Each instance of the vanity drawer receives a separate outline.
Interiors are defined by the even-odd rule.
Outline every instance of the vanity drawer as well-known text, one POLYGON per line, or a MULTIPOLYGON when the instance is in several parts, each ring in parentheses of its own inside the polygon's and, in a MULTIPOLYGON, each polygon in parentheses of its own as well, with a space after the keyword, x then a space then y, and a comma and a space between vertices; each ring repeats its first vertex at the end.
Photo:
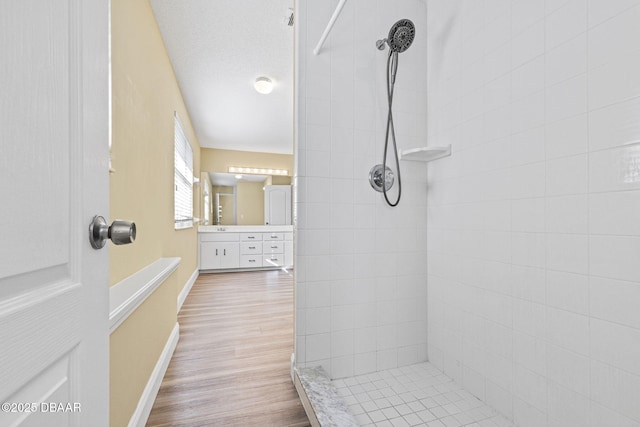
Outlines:
POLYGON ((272 240, 280 241, 284 240, 284 233, 262 233, 264 242, 265 241, 274 241, 272 240))
POLYGON ((263 259, 263 266, 265 267, 269 267, 276 266, 280 267, 284 265, 284 255, 282 254, 273 254, 271 255, 265 255, 263 259))
POLYGON ((260 255, 241 255, 240 258, 240 268, 245 268, 262 267, 263 264, 262 255, 258 254, 260 255))
POLYGON ((240 240, 244 242, 257 241, 262 241, 262 233, 240 233, 240 240))
POLYGON ((264 242, 262 245, 262 251, 265 255, 272 254, 280 254, 284 253, 284 242, 282 241, 273 241, 269 242, 264 242))
POLYGON ((261 254, 263 249, 263 244, 259 242, 241 242, 240 245, 240 254, 242 255, 261 254))

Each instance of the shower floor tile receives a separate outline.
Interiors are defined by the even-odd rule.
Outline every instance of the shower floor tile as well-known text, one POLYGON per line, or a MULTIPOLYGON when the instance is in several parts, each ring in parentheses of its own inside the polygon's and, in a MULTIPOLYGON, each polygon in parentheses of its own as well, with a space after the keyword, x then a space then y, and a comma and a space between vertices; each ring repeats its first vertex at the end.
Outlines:
POLYGON ((428 362, 404 367, 332 381, 339 394, 349 404, 349 408, 361 426, 395 426, 460 427, 514 427, 513 423, 472 395, 428 362))

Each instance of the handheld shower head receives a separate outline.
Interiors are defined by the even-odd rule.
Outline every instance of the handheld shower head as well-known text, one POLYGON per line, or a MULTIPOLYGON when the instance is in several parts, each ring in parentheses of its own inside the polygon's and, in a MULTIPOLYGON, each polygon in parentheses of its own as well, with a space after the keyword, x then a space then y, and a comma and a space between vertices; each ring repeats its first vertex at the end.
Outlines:
POLYGON ((415 34, 415 27, 412 21, 408 19, 402 19, 398 21, 391 27, 387 41, 392 52, 396 52, 401 53, 405 51, 410 47, 414 40, 415 34))
POLYGON ((386 76, 388 109, 386 133, 382 164, 377 165, 370 171, 369 180, 374 189, 383 193, 385 200, 389 206, 394 207, 398 205, 402 191, 402 183, 400 175, 400 167, 393 119, 392 108, 394 89, 398 64, 399 53, 406 51, 414 41, 415 35, 415 27, 412 21, 408 19, 401 19, 392 26, 389 33, 388 38, 376 41, 376 47, 380 50, 384 50, 386 44, 390 46, 387 62, 387 71, 386 76), (387 167, 387 155, 389 144, 389 140, 391 140, 395 157, 395 162, 398 186, 397 197, 395 202, 390 201, 387 194, 387 190, 393 185, 393 174, 390 168, 387 167))

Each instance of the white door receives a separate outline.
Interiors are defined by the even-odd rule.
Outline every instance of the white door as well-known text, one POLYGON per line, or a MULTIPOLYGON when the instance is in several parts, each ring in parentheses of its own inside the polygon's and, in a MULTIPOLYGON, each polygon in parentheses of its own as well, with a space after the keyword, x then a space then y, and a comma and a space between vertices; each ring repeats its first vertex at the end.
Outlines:
POLYGON ((88 240, 88 226, 94 214, 108 216, 109 73, 108 31, 108 0, 1 0, 0 5, 0 345, 0 426, 108 426, 108 252, 92 250, 88 240))
POLYGON ((267 185, 265 188, 265 224, 270 225, 291 225, 291 187, 287 185, 267 185))

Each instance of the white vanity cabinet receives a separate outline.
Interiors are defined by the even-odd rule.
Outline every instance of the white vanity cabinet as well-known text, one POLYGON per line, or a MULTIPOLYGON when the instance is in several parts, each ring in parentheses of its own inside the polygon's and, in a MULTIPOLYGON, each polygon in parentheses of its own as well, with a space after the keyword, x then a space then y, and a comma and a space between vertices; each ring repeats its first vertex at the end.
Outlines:
POLYGON ((217 234, 207 233, 207 235, 200 236, 200 270, 215 269, 229 269, 238 268, 239 264, 239 237, 237 233, 221 233, 217 234))
POLYGON ((199 269, 204 271, 219 270, 242 270, 293 267, 293 231, 292 226, 229 226, 225 227, 207 226, 200 226, 199 231, 199 269))

